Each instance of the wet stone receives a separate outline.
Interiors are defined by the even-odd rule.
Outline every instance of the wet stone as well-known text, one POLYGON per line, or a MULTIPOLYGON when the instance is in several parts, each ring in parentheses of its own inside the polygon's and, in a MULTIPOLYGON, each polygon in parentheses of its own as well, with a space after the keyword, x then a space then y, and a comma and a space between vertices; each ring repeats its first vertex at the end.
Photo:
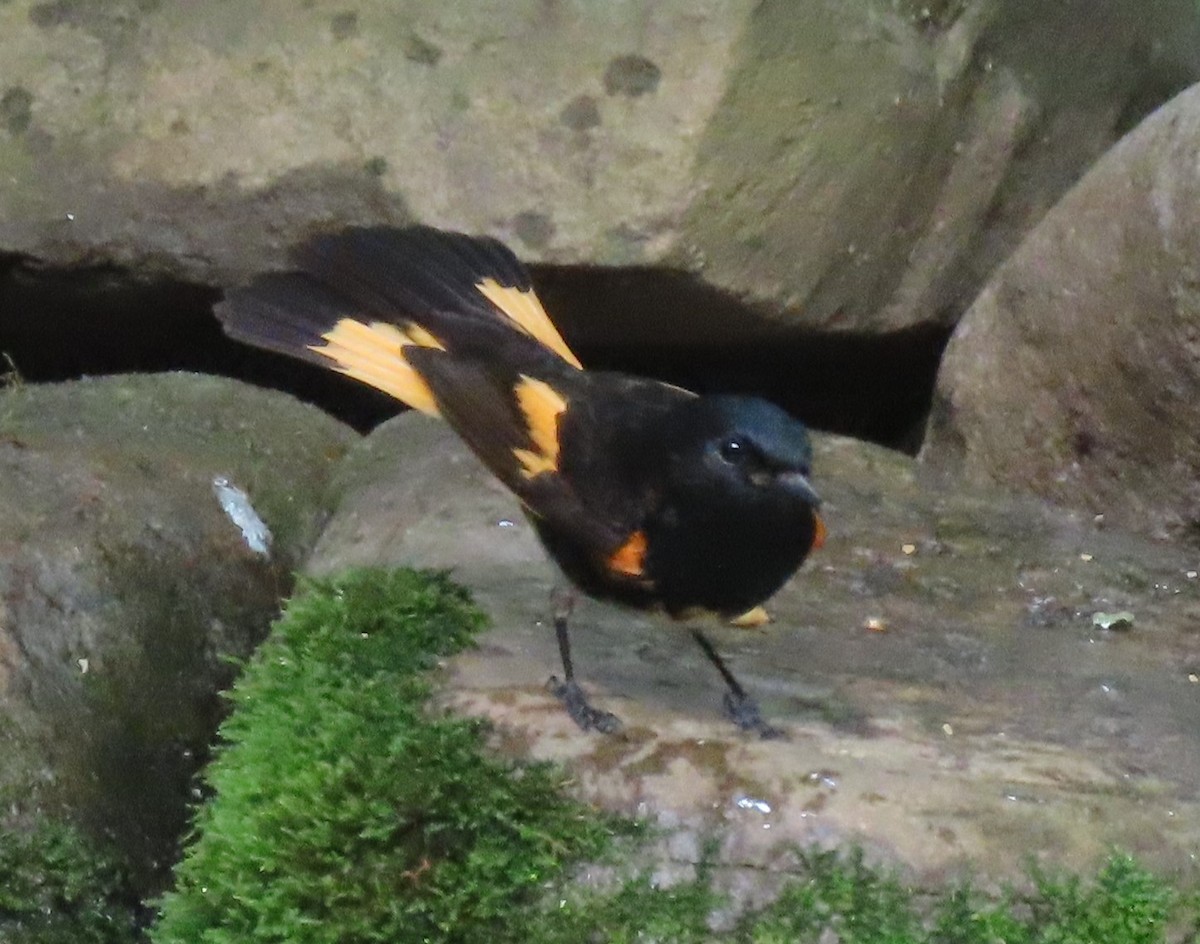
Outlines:
POLYGON ((1116 844, 1158 867, 1192 869, 1200 842, 1200 700, 1188 674, 1200 664, 1200 581, 1187 579, 1195 554, 1041 504, 987 493, 924 489, 909 458, 847 439, 817 436, 814 474, 825 500, 829 541, 768 606, 775 621, 755 630, 706 625, 705 631, 784 738, 769 742, 738 732, 722 714, 722 684, 682 625, 584 600, 572 618, 572 644, 579 679, 593 706, 619 715, 624 728, 610 736, 580 733, 544 685, 559 670, 548 601, 557 576, 515 502, 438 423, 407 416, 383 426, 354 449, 340 470, 342 500, 309 565, 321 573, 358 563, 412 563, 451 568, 493 617, 480 647, 449 661, 438 697, 456 710, 491 720, 500 750, 566 764, 579 795, 607 808, 650 817, 680 836, 671 848, 684 849, 715 833, 723 860, 757 868, 785 867, 788 842, 861 843, 872 854, 934 879, 972 863, 993 875, 1017 875, 1028 856, 1080 869, 1091 866, 1116 844), (1117 634, 1091 626, 1091 613, 1123 609, 1137 613, 1137 631, 1117 634), (1122 573, 1145 574, 1145 587, 1124 586, 1122 573))

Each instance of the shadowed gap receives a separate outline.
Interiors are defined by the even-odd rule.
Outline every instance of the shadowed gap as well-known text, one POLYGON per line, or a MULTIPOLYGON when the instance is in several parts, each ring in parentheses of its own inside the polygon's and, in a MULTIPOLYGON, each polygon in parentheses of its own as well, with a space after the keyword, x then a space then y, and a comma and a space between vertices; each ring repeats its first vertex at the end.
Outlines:
MULTIPOLYGON (((685 275, 661 269, 603 269, 541 265, 532 269, 537 288, 568 340, 588 366, 647 374, 703 392, 749 392, 775 401, 812 426, 911 451, 918 448, 948 330, 923 328, 876 335, 820 333, 780 325, 760 312, 685 275)), ((221 295, 217 289, 180 281, 143 279, 127 270, 109 266, 69 269, 44 268, 19 255, 0 256, 0 347, 27 382, 59 381, 97 374, 183 370, 217 374, 289 392, 365 432, 398 411, 391 398, 326 370, 234 343, 224 336, 210 310, 221 295)))
POLYGON ((44 269, 20 257, 0 257, 0 352, 10 357, 21 378, 29 382, 55 382, 93 375, 181 370, 221 375, 288 392, 323 409, 363 432, 398 412, 392 398, 336 374, 302 362, 238 344, 225 337, 211 310, 222 295, 218 289, 180 281, 141 279, 127 270, 108 266, 77 269, 44 269))
POLYGON ((758 395, 774 401, 813 427, 865 439, 914 453, 919 448, 941 358, 951 330, 937 325, 873 334, 813 330, 803 326, 795 315, 774 316, 674 270, 643 268, 605 269, 596 268, 535 266, 531 269, 541 297, 568 340, 588 366, 646 374, 704 393, 733 392, 758 395))

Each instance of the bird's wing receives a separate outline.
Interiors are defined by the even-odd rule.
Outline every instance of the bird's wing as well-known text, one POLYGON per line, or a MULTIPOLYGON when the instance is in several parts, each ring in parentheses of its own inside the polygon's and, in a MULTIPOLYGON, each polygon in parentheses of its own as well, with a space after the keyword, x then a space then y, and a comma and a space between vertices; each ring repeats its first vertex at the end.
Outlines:
POLYGON ((267 275, 228 293, 216 311, 227 333, 236 339, 325 366, 368 384, 427 414, 443 416, 497 477, 515 493, 530 513, 603 553, 627 539, 626 509, 588 500, 588 484, 563 473, 561 432, 570 417, 581 441, 603 438, 601 430, 589 435, 586 418, 594 414, 595 385, 547 317, 520 262, 499 242, 417 227, 403 230, 383 228, 354 229, 310 240, 295 255, 300 271, 267 275))

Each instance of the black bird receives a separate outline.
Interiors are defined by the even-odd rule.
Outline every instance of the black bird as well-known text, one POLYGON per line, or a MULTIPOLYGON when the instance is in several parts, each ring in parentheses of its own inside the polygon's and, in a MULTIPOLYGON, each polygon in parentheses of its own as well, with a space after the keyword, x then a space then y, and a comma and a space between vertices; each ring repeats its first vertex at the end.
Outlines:
MULTIPOLYGON (((818 498, 809 481, 812 452, 806 428, 770 402, 745 396, 699 396, 674 385, 612 372, 585 371, 544 311, 523 265, 507 247, 495 240, 419 226, 351 228, 315 237, 294 250, 295 272, 266 274, 227 294, 215 310, 227 333, 237 340, 319 364, 376 387, 415 409, 444 418, 498 479, 517 495, 547 551, 574 585, 590 595, 687 619, 702 610, 732 618, 752 609, 776 592, 824 537, 818 498)), ((581 727, 614 730, 617 718, 590 706, 575 680, 566 627, 573 595, 557 597, 555 624, 566 678, 552 687, 581 727)), ((737 725, 768 736, 775 733, 700 630, 692 633, 729 686, 725 706, 737 725)))

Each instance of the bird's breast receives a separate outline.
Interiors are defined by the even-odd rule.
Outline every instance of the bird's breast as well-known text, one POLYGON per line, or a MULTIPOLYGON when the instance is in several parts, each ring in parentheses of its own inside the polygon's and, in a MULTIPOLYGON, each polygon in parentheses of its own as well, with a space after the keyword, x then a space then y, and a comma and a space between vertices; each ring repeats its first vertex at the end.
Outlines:
POLYGON ((815 520, 810 509, 800 508, 791 513, 778 513, 769 516, 745 515, 689 515, 684 509, 666 509, 667 513, 647 523, 646 573, 654 582, 663 605, 669 612, 678 613, 697 607, 728 615, 737 615, 765 601, 783 585, 804 561, 815 540, 815 520))

